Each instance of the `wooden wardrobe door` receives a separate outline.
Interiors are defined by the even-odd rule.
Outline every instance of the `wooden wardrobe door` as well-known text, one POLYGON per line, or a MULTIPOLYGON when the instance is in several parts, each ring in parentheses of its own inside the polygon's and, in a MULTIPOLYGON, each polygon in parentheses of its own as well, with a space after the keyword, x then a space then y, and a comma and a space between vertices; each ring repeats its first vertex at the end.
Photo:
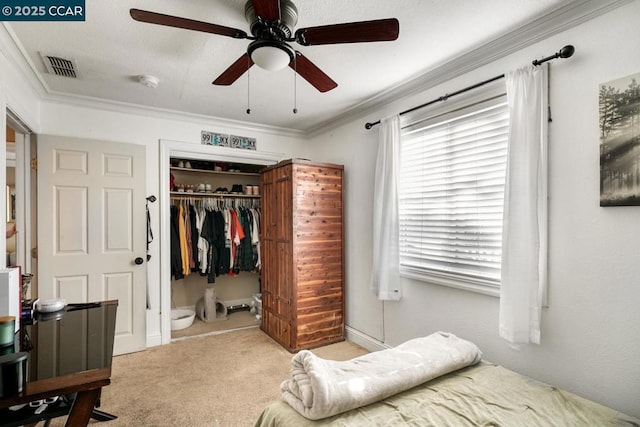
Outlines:
POLYGON ((263 314, 262 329, 291 352, 344 340, 344 283, 342 165, 316 164, 300 160, 289 160, 268 168, 262 172, 264 229, 263 234, 263 314))
POLYGON ((295 263, 293 271, 295 272, 296 340, 298 348, 310 348, 341 340, 344 336, 343 295, 343 217, 342 168, 331 165, 313 164, 294 164, 295 195, 294 218, 295 263))

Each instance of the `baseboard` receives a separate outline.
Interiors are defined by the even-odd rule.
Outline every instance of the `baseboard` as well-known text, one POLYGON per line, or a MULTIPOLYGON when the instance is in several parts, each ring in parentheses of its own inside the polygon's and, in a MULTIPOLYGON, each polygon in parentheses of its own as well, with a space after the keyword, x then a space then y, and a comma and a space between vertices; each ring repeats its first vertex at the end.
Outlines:
POLYGON ((346 338, 350 341, 355 343, 361 346, 370 351, 377 351, 387 349, 391 347, 374 338, 366 334, 351 327, 345 326, 346 338))

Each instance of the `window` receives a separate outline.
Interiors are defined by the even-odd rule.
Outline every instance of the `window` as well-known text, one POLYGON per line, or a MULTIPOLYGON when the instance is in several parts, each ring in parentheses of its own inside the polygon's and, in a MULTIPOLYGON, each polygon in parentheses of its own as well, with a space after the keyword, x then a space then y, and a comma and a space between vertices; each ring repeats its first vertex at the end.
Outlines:
POLYGON ((508 133, 508 112, 505 95, 502 95, 427 119, 414 120, 412 124, 403 124, 401 140, 399 191, 400 241, 400 269, 402 275, 427 281, 496 295, 499 291, 500 275, 502 221, 508 133))

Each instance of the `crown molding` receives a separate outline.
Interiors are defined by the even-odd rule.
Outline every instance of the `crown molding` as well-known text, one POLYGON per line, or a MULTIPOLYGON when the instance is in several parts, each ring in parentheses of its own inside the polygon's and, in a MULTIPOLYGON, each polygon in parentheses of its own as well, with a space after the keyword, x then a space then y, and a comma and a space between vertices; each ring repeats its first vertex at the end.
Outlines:
POLYGON ((36 69, 34 65, 30 60, 24 48, 15 34, 9 23, 3 22, 1 28, 3 29, 0 33, 0 45, 2 50, 15 68, 20 72, 36 95, 41 98, 48 92, 48 88, 46 84, 34 70, 36 69))
POLYGON ((3 52, 7 51, 12 64, 21 74, 28 83, 37 98, 42 102, 47 102, 78 106, 106 111, 118 112, 157 118, 175 120, 212 126, 229 127, 240 131, 253 132, 298 138, 303 138, 306 132, 298 130, 227 119, 199 114, 185 112, 174 110, 143 106, 136 104, 107 100, 93 97, 65 94, 51 90, 43 79, 24 48, 8 23, 2 23, 4 31, 0 30, 0 46, 3 52))
POLYGON ((526 24, 508 32, 493 40, 480 43, 454 59, 434 68, 407 81, 381 92, 377 95, 343 111, 333 119, 328 120, 307 130, 306 135, 312 137, 325 133, 338 127, 376 113, 391 103, 401 100, 416 93, 422 92, 454 78, 460 76, 515 52, 605 14, 635 0, 575 0, 533 20, 526 24))
POLYGON ((228 119, 205 115, 160 108, 143 106, 135 104, 92 97, 76 95, 71 95, 50 91, 43 99, 44 102, 57 103, 67 105, 71 105, 113 112, 129 114, 169 120, 174 120, 216 127, 228 127, 238 130, 283 136, 299 138, 306 136, 303 131, 228 119))
POLYGON ((21 124, 28 133, 38 131, 40 125, 39 106, 26 106, 29 98, 37 104, 46 93, 46 89, 38 79, 25 58, 25 53, 21 46, 15 42, 15 34, 8 23, 4 22, 0 26, 0 53, 5 66, 0 77, 0 84, 9 85, 5 90, 7 105, 7 109, 12 115, 15 121, 21 124))

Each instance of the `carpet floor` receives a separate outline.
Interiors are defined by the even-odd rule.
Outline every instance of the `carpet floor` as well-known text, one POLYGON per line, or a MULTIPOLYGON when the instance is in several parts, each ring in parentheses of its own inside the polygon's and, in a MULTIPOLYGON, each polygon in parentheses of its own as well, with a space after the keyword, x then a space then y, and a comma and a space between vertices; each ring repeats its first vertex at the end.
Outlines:
POLYGON ((221 331, 225 331, 252 326, 259 326, 261 322, 260 320, 256 319, 255 315, 247 311, 239 311, 227 315, 227 319, 207 322, 204 322, 196 316, 193 323, 190 327, 184 329, 172 331, 171 336, 172 339, 178 339, 186 337, 191 337, 221 331))
MULTIPOLYGON (((104 423, 104 427, 133 426, 194 426, 233 427, 252 426, 262 410, 267 404, 280 398, 279 385, 289 374, 291 354, 256 327, 180 340, 167 345, 151 348, 141 352, 114 357, 111 384, 103 389, 100 409, 118 416, 117 420, 104 423)), ((367 353, 367 349, 346 341, 311 350, 324 359, 345 360, 367 353)), ((50 425, 59 426, 64 425, 64 418, 58 418, 50 425)))

